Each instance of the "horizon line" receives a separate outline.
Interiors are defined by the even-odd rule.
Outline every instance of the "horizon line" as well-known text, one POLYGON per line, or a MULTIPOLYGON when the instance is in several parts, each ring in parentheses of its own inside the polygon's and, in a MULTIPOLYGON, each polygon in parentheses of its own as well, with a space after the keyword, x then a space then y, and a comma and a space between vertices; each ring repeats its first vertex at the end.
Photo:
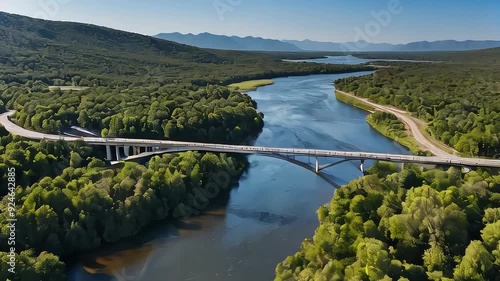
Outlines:
POLYGON ((203 32, 195 33, 191 32, 185 33, 174 31, 172 32, 162 32, 155 34, 142 34, 154 37, 161 34, 170 34, 177 33, 183 35, 193 35, 195 36, 203 34, 208 34, 218 36, 234 37, 245 38, 249 37, 254 38, 258 38, 268 40, 275 40, 284 42, 285 41, 297 41, 301 42, 308 41, 323 43, 328 43, 343 44, 357 42, 366 42, 372 44, 384 44, 399 45, 403 45, 412 43, 425 42, 431 43, 445 41, 467 42, 468 41, 491 41, 500 42, 500 38, 498 39, 468 39, 464 40, 452 39, 427 40, 422 40, 410 41, 403 43, 379 42, 372 42, 363 40, 342 42, 334 41, 325 41, 309 39, 288 39, 268 38, 255 35, 236 35, 220 34, 209 32, 203 32))

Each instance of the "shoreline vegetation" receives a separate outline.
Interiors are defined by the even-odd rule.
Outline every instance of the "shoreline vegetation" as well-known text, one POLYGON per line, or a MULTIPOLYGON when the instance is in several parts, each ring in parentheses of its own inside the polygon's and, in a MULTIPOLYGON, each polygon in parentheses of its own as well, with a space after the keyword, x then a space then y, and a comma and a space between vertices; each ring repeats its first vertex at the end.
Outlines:
POLYGON ((320 207, 317 212, 320 223, 312 239, 305 239, 297 253, 288 257, 276 267, 276 281, 303 280, 329 281, 334 280, 396 280, 401 281, 424 280, 498 280, 500 269, 500 177, 496 171, 478 169, 463 176, 460 170, 452 167, 446 170, 435 169, 423 172, 415 165, 407 165, 400 173, 394 163, 376 162, 364 177, 354 180, 336 190, 330 204, 320 207))
POLYGON ((428 150, 416 141, 416 140, 403 122, 397 118, 393 113, 378 111, 372 106, 359 99, 354 98, 354 97, 343 93, 335 89, 335 95, 338 100, 344 103, 371 113, 367 116, 366 121, 370 126, 383 135, 397 142, 410 150, 415 155, 429 156, 432 155, 428 150))
POLYGON ((403 146, 409 149, 414 155, 425 156, 432 156, 432 153, 427 150, 418 143, 407 128, 404 123, 399 120, 394 114, 386 112, 377 111, 367 116, 366 121, 370 126, 383 135, 397 142, 403 146))
POLYGON ((377 110, 372 106, 364 102, 349 95, 343 93, 335 89, 335 93, 336 99, 344 103, 355 107, 368 112, 373 113, 377 110))

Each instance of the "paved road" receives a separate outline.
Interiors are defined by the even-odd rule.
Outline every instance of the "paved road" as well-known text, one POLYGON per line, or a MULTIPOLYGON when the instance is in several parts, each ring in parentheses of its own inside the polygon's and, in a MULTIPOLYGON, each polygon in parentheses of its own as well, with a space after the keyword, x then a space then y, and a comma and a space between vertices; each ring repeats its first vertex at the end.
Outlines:
POLYGON ((15 124, 8 119, 9 116, 13 115, 16 111, 9 111, 0 115, 0 123, 4 126, 6 130, 13 134, 25 137, 31 139, 42 140, 40 139, 56 140, 63 139, 69 141, 74 141, 79 139, 76 137, 70 137, 55 135, 46 134, 33 131, 25 129, 15 124))
POLYGON ((430 141, 423 135, 418 126, 416 122, 423 124, 423 121, 417 119, 410 116, 408 112, 389 106, 381 105, 371 102, 364 98, 359 97, 346 92, 339 90, 335 90, 343 94, 348 95, 361 101, 366 103, 379 110, 391 113, 393 114, 407 125, 416 141, 426 148, 433 154, 436 156, 455 159, 459 159, 459 157, 455 155, 449 153, 445 151, 430 141))
MULTIPOLYGON (((151 152, 148 154, 159 154, 174 151, 203 151, 233 153, 271 155, 283 154, 288 155, 300 155, 318 157, 328 157, 350 159, 363 159, 382 160, 403 163, 438 164, 447 164, 461 166, 468 166, 495 167, 500 168, 500 160, 473 158, 449 157, 436 156, 430 157, 378 153, 360 152, 352 152, 328 150, 285 148, 251 146, 188 142, 183 142, 163 140, 139 139, 115 138, 85 137, 79 138, 68 136, 64 136, 39 133, 24 129, 11 122, 7 117, 15 112, 10 112, 0 115, 0 123, 11 133, 31 139, 42 140, 60 140, 71 141, 82 140, 86 143, 92 145, 155 147, 160 150, 156 152, 151 152)), ((128 158, 129 159, 143 157, 147 154, 136 155, 128 158)))

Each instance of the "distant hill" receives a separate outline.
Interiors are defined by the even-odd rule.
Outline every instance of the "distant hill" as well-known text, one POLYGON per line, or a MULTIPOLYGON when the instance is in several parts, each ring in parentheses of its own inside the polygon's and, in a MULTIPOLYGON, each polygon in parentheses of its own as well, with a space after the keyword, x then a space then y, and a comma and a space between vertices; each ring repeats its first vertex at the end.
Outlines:
POLYGON ((283 40, 285 42, 293 44, 303 50, 312 51, 331 51, 340 52, 353 51, 351 52, 360 51, 366 52, 367 51, 455 51, 474 50, 500 47, 500 41, 487 40, 481 41, 477 41, 469 40, 465 41, 447 40, 428 42, 429 41, 414 42, 406 44, 371 43, 364 41, 342 43, 322 42, 307 40, 302 41, 290 40, 283 40))
POLYGON ((250 37, 252 36, 245 37, 231 36, 217 35, 209 33, 203 33, 195 35, 193 34, 169 33, 161 33, 154 36, 154 37, 197 47, 204 48, 227 50, 259 51, 291 51, 289 52, 301 51, 300 48, 292 44, 278 40, 269 39, 265 39, 258 37, 250 37))
POLYGON ((34 51, 48 48, 60 50, 67 53, 69 49, 78 50, 97 49, 101 52, 133 53, 144 56, 154 56, 158 55, 175 59, 190 59, 196 62, 207 62, 222 63, 223 60, 212 53, 190 46, 158 39, 148 36, 113 29, 89 24, 41 20, 18 15, 0 12, 0 51, 11 53, 15 50, 30 50, 34 51))
POLYGON ((231 59, 203 49, 142 35, 89 24, 43 20, 8 13, 0 12, 0 89, 3 82, 7 83, 14 82, 23 84, 27 81, 39 80, 49 85, 70 85, 74 83, 81 86, 98 85, 114 85, 131 83, 146 84, 155 81, 170 81, 184 75, 194 80, 207 75, 201 75, 201 69, 213 69, 213 65, 223 65, 231 63, 231 59))

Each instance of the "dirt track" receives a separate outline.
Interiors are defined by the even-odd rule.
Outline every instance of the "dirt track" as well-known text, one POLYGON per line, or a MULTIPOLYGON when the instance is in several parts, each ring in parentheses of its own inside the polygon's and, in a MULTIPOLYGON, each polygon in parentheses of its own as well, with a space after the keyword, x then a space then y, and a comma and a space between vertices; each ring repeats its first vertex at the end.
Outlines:
POLYGON ((443 157, 454 158, 458 158, 458 157, 445 151, 430 141, 423 135, 418 126, 417 123, 423 124, 423 121, 416 118, 410 116, 408 112, 403 110, 397 109, 391 106, 380 105, 369 101, 367 99, 358 97, 349 93, 337 89, 335 90, 343 94, 348 95, 361 101, 381 111, 389 112, 393 114, 407 125, 412 135, 416 140, 419 143, 424 147, 428 149, 430 152, 436 156, 443 157))

